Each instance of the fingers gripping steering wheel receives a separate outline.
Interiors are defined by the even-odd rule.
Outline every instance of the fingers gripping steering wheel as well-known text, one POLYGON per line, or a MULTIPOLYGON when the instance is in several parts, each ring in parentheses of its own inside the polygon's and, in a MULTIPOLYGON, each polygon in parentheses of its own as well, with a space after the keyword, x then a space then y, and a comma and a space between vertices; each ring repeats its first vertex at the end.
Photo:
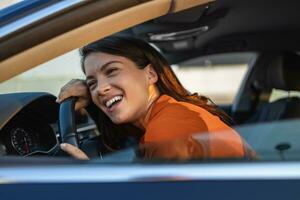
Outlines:
POLYGON ((77 99, 73 97, 72 97, 63 101, 60 106, 59 115, 59 132, 61 140, 64 143, 68 143, 76 147, 79 147, 79 144, 77 132, 75 120, 75 103, 77 99))

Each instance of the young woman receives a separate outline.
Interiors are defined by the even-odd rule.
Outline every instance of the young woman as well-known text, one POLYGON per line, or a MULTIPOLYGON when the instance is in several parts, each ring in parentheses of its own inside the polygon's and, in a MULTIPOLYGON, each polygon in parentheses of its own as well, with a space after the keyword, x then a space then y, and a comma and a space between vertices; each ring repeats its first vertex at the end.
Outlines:
MULTIPOLYGON (((125 138, 130 136, 136 138, 140 144, 146 145, 164 142, 166 145, 145 149, 144 156, 148 158, 194 158, 203 156, 205 151, 205 156, 216 157, 245 157, 245 145, 237 133, 230 126, 230 118, 213 104, 208 98, 188 92, 180 83, 164 57, 146 42, 134 38, 114 37, 108 37, 83 47, 80 51, 82 68, 87 80, 73 80, 63 87, 56 102, 60 102, 71 96, 79 97, 74 109, 78 110, 93 104, 98 106, 97 121, 102 137, 103 143, 111 150, 121 149, 125 138), (209 153, 192 137, 193 133, 209 132, 210 138, 215 138, 212 132, 226 131, 226 136, 221 139, 211 139, 205 145, 209 148, 209 153), (177 141, 172 144, 168 141, 177 141)), ((62 149, 76 158, 87 159, 86 155, 79 149, 67 144, 61 144, 62 149)), ((217 135, 225 136, 225 132, 217 132, 217 135)))

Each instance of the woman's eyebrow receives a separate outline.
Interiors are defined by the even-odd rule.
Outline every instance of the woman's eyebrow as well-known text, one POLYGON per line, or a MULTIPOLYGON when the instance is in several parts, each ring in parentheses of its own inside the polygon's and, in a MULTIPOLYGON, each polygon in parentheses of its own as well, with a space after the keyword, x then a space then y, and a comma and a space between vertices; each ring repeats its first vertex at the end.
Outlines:
POLYGON ((115 61, 110 61, 106 63, 101 66, 99 71, 101 72, 106 70, 105 69, 111 64, 116 63, 123 63, 121 61, 113 60, 115 61))
POLYGON ((93 79, 93 77, 94 76, 91 75, 87 76, 85 80, 86 82, 90 79, 93 79))
MULTIPOLYGON (((102 65, 99 70, 101 72, 105 70, 110 64, 117 63, 123 63, 120 61, 114 60, 116 61, 110 61, 102 65)), ((93 75, 90 75, 86 77, 86 81, 93 78, 93 75)))

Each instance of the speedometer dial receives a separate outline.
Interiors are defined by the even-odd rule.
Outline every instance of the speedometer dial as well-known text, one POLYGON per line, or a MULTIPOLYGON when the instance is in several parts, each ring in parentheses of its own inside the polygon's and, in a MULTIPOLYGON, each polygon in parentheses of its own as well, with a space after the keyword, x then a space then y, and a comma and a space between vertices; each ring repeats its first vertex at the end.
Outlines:
POLYGON ((11 141, 12 145, 17 152, 21 155, 24 156, 28 154, 29 154, 35 150, 35 141, 34 134, 29 133, 29 132, 22 128, 16 128, 11 131, 11 141))

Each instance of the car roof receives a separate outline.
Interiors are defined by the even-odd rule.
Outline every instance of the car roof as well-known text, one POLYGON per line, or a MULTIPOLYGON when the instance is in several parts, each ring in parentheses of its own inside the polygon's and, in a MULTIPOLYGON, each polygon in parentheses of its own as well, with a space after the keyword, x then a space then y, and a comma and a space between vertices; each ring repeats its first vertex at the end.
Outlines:
POLYGON ((258 51, 282 51, 287 50, 298 51, 299 47, 298 43, 299 39, 300 24, 298 19, 300 18, 300 3, 296 0, 285 1, 279 0, 245 0, 241 1, 237 0, 223 0, 212 2, 204 6, 200 6, 178 13, 170 14, 132 28, 130 30, 133 35, 151 42, 158 46, 166 56, 172 63, 180 62, 193 57, 201 55, 229 52, 258 51), (159 41, 155 40, 150 36, 161 34, 182 33, 184 30, 187 34, 180 34, 172 39, 168 40, 169 38, 159 41), (196 33, 191 31, 196 30, 196 33))

